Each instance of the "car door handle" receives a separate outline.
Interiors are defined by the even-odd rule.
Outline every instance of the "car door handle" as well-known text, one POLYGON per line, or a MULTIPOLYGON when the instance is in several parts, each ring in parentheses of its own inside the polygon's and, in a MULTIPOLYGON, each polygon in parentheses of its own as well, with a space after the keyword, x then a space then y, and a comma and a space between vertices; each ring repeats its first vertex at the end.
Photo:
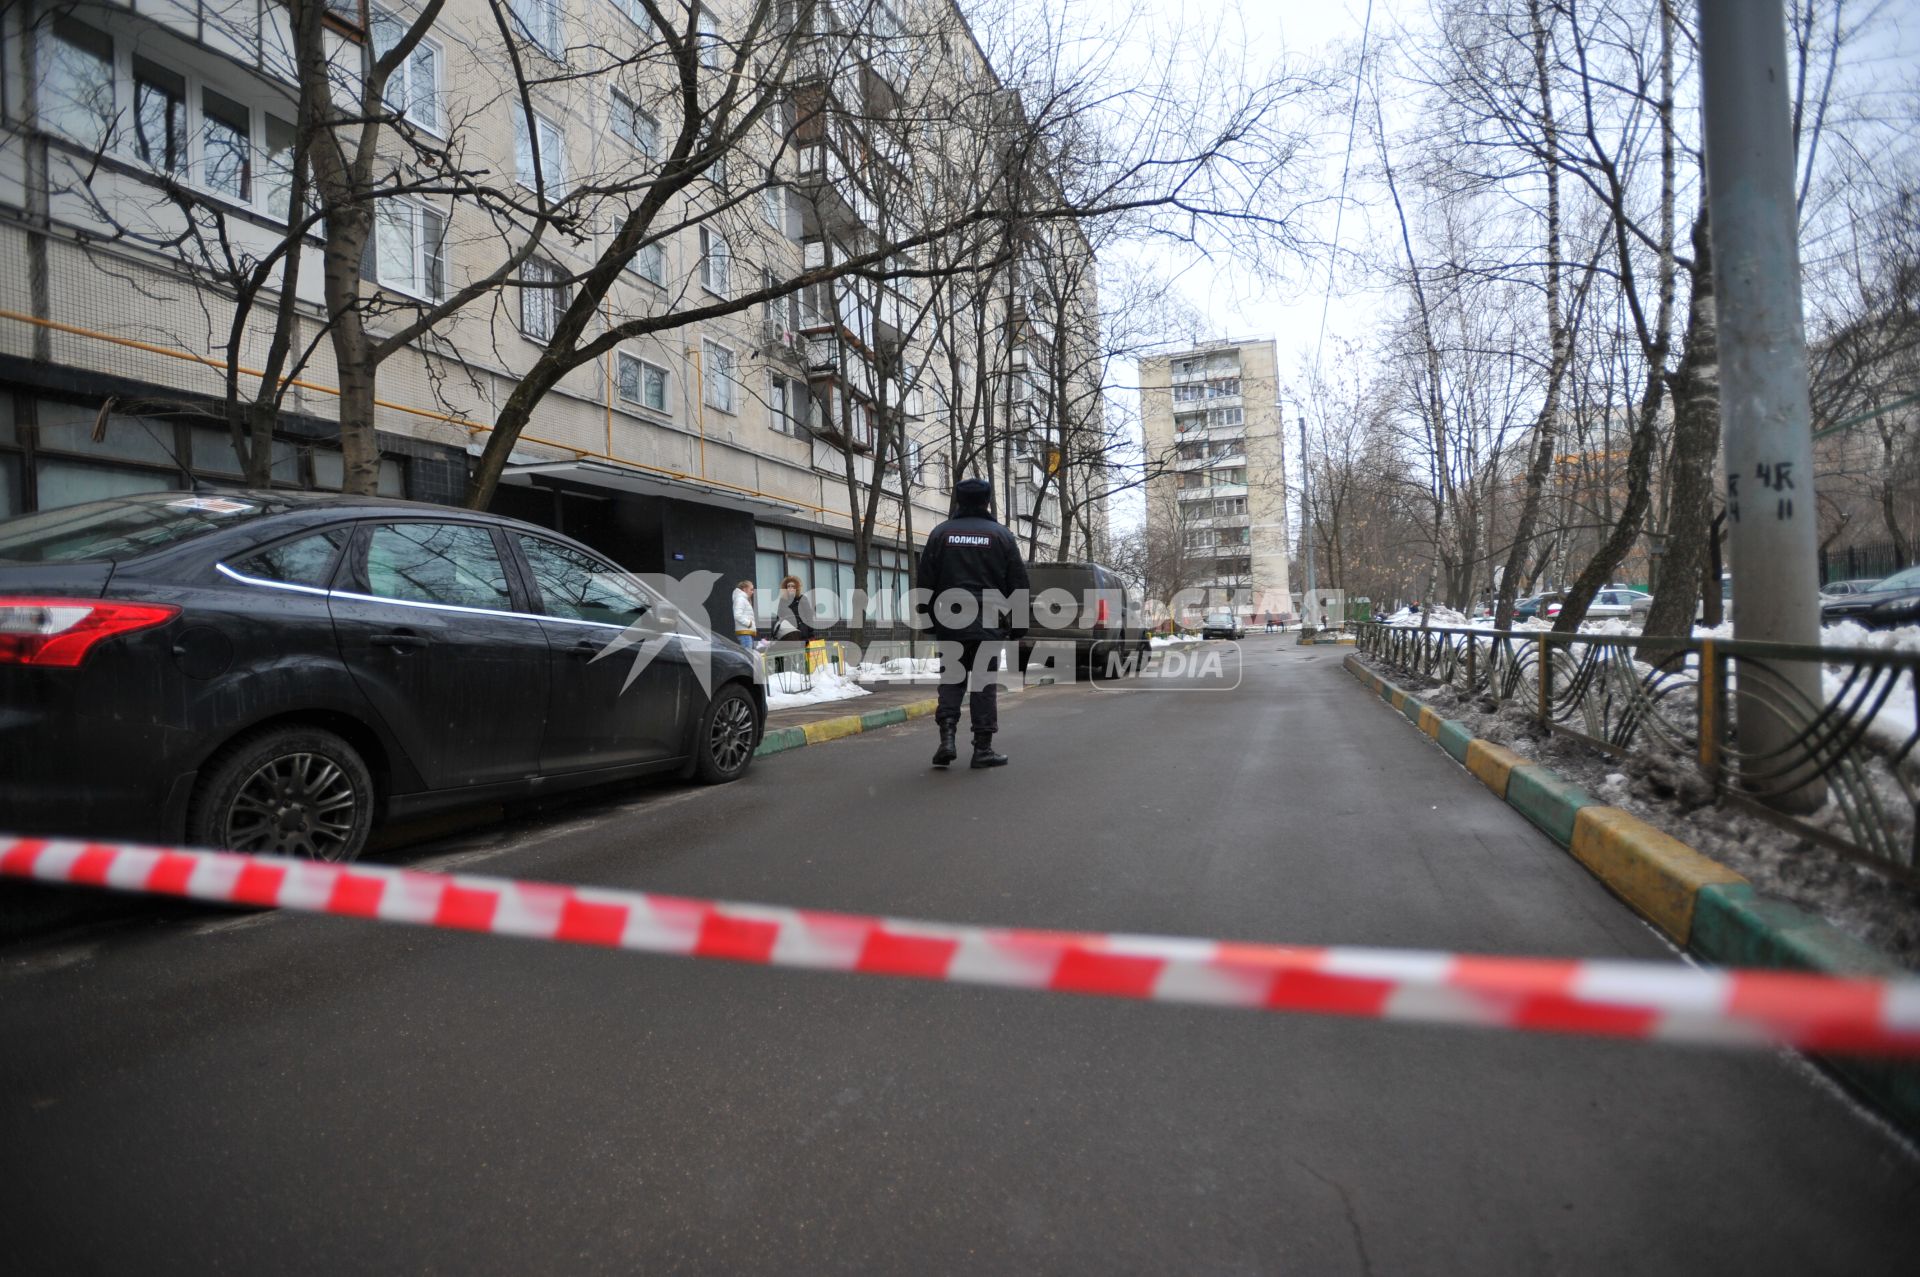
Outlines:
POLYGON ((590 660, 600 654, 603 650, 605 645, 592 639, 581 639, 574 645, 573 650, 576 656, 590 660))
POLYGON ((385 646, 401 651, 427 647, 428 642, 426 638, 410 631, 401 631, 390 633, 378 633, 370 636, 371 643, 377 646, 385 646))

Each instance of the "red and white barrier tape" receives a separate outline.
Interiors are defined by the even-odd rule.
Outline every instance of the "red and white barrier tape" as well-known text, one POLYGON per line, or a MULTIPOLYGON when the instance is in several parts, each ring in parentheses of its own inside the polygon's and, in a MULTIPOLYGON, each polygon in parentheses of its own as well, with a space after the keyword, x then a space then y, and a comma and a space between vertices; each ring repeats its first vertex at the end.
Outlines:
POLYGON ((375 866, 0 835, 0 875, 518 937, 783 966, 1163 1001, 1632 1038, 1800 1048, 1814 1051, 1920 1057, 1920 979, 1845 979, 1769 971, 1704 970, 1668 964, 1489 957, 1342 947, 1293 947, 1190 939, 969 927, 375 866))

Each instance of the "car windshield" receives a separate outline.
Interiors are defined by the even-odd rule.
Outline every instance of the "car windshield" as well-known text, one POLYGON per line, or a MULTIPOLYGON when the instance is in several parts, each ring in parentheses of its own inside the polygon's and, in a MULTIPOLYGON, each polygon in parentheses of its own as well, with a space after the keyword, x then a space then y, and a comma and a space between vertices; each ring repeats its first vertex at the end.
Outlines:
POLYGON ((227 527, 235 523, 288 508, 282 503, 232 496, 168 492, 92 502, 13 518, 0 523, 0 562, 62 562, 125 559, 227 527))
POLYGON ((1218 612, 1207 615, 1206 623, 1212 625, 1232 625, 1233 618, 1231 614, 1222 612, 1218 612))
POLYGON ((1873 588, 1874 592, 1915 589, 1920 589, 1920 567, 1913 567, 1894 574, 1878 582, 1873 588))

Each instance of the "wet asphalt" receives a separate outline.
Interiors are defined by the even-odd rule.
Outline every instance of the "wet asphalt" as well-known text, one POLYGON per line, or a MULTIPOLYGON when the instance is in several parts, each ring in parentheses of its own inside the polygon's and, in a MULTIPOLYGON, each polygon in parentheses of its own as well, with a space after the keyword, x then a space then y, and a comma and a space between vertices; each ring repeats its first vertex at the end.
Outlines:
MULTIPOLYGON (((1784 1055, 1244 1013, 708 964, 328 919, 173 908, 0 954, 0 1263, 8 1272, 458 1272, 1881 1273, 1912 1270, 1920 1253, 1920 1161, 1804 1063, 1784 1055)), ((1237 691, 1046 687, 1007 700, 999 742, 1014 764, 994 772, 930 771, 933 728, 923 721, 767 758, 731 787, 640 786, 394 854, 429 867, 964 922, 1555 956, 1681 959, 1582 869, 1339 668, 1342 652, 1253 635, 1237 691)))

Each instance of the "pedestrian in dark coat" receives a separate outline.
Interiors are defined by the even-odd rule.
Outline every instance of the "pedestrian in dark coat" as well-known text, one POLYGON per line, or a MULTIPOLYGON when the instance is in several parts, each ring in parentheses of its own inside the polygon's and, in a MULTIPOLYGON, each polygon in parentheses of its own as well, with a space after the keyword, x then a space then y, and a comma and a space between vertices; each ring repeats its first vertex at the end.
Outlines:
POLYGON ((1000 767, 1009 760, 991 747, 997 727, 997 684, 992 671, 1007 669, 1007 644, 1024 636, 1029 578, 1014 534, 992 516, 990 484, 971 477, 956 485, 953 494, 953 516, 930 532, 920 560, 919 586, 931 595, 931 629, 941 642, 942 674, 935 720, 941 739, 932 764, 942 768, 954 761, 962 695, 966 691, 973 738, 972 768, 1000 767), (1012 600, 1011 610, 998 604, 998 599, 1012 600))
POLYGON ((817 635, 813 621, 813 610, 805 598, 802 583, 797 576, 789 575, 782 580, 773 618, 773 636, 776 641, 794 640, 804 645, 817 635))

